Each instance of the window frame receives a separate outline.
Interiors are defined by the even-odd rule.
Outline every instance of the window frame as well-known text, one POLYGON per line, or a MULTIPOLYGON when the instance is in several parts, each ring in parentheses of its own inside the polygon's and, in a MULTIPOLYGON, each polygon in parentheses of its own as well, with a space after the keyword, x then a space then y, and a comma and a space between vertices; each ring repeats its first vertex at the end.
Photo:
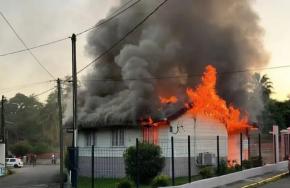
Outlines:
POLYGON ((125 129, 122 129, 118 128, 116 129, 112 129, 111 132, 111 146, 114 147, 124 147, 125 145, 125 129))

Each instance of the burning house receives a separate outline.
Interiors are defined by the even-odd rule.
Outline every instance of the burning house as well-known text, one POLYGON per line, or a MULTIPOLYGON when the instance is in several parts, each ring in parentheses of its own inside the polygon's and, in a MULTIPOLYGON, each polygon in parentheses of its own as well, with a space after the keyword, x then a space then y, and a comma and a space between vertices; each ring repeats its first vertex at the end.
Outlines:
MULTIPOLYGON (((79 101, 78 108, 79 127, 78 146, 82 147, 94 144, 96 147, 113 149, 110 155, 117 164, 111 164, 114 176, 119 177, 124 175, 124 165, 122 155, 126 147, 135 145, 135 138, 161 145, 169 145, 169 139, 172 135, 176 138, 187 138, 188 134, 193 138, 192 149, 195 158, 199 153, 209 152, 216 156, 215 140, 208 139, 203 144, 197 142, 203 138, 215 138, 218 134, 221 138, 222 149, 221 156, 231 160, 239 160, 239 134, 249 128, 248 119, 254 120, 263 108, 261 89, 253 78, 252 73, 245 70, 266 66, 268 58, 261 41, 263 31, 258 23, 259 19, 251 7, 250 0, 233 1, 229 0, 199 0, 191 1, 169 1, 132 34, 98 62, 94 64, 94 68, 83 78, 84 86, 79 90, 78 97, 79 101)), ((91 31, 88 36, 86 49, 90 55, 94 57, 106 50, 116 41, 120 39, 152 10, 158 5, 157 1, 145 0, 136 5, 125 14, 110 21, 99 30, 91 31)), ((81 175, 89 175, 90 153, 80 151, 81 175)), ((177 166, 185 165, 183 147, 177 147, 175 152, 177 157, 177 166)), ((108 157, 103 153, 96 153, 98 164, 101 170, 108 157)), ((66 120, 71 119, 70 102, 66 112, 66 120)), ((163 150, 163 156, 169 157, 168 151, 163 150)), ((106 176, 100 169, 98 176, 106 176)), ((170 163, 166 162, 166 169, 170 168, 170 163)))

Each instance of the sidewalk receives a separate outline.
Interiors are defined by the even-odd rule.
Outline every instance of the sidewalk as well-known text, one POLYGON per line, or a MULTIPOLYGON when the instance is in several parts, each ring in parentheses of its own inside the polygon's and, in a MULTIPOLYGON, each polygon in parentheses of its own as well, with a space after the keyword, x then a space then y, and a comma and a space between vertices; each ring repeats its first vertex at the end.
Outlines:
POLYGON ((283 170, 273 172, 264 174, 265 175, 253 177, 237 182, 234 183, 221 186, 217 187, 220 188, 241 188, 248 185, 256 183, 261 181, 278 175, 289 171, 287 169, 283 169, 283 170))

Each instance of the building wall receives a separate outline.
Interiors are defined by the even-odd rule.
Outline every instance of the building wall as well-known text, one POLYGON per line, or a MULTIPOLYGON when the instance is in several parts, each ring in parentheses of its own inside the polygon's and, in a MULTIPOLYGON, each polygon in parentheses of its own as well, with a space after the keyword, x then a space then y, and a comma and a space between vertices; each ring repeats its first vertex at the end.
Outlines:
MULTIPOLYGON (((227 139, 228 137, 226 128, 223 124, 211 119, 200 116, 195 119, 188 113, 187 113, 169 123, 172 127, 172 131, 171 133, 168 126, 163 126, 159 128, 159 145, 163 148, 171 148, 170 140, 173 135, 175 143, 174 141, 175 148, 174 152, 176 157, 186 157, 188 148, 187 147, 187 139, 188 135, 190 136, 191 152, 192 156, 196 156, 200 153, 207 152, 217 154, 217 136, 221 137, 220 138, 220 157, 227 157, 228 145, 227 139)), ((169 157, 172 154, 166 150, 163 150, 164 154, 169 157)))
POLYGON ((3 176, 5 171, 5 144, 0 143, 0 176, 3 176))
MULTIPOLYGON (((105 129, 92 130, 93 134, 95 134, 95 147, 112 147, 112 130, 107 128, 105 129)), ((126 128, 124 130, 124 147, 127 147, 132 146, 136 144, 136 138, 137 138, 141 141, 142 139, 141 129, 126 128)), ((78 136, 78 146, 81 147, 87 147, 87 142, 86 138, 88 131, 79 131, 78 136)))
MULTIPOLYGON (((190 114, 184 114, 179 118, 171 122, 170 124, 173 128, 173 132, 170 132, 169 126, 160 126, 158 129, 159 144, 161 148, 163 156, 165 157, 165 166, 162 173, 170 176, 172 171, 171 154, 171 144, 170 140, 172 135, 174 137, 175 177, 184 176, 188 175, 188 153, 187 136, 191 135, 191 167, 192 175, 198 174, 199 170, 197 166, 195 156, 203 152, 217 153, 216 144, 216 138, 218 134, 220 137, 220 154, 221 158, 227 156, 227 131, 224 125, 216 121, 207 118, 197 117, 196 122, 190 114), (180 129, 177 131, 177 126, 180 129)), ((111 147, 111 129, 99 129, 96 133, 96 146, 94 154, 95 158, 95 177, 109 177, 118 178, 125 177, 125 168, 124 161, 122 157, 125 150, 128 147, 136 144, 136 137, 142 142, 142 134, 140 129, 125 129, 125 147, 111 147)), ((81 147, 79 153, 80 157, 79 160, 80 176, 91 176, 91 147, 86 147, 85 133, 80 131, 79 134, 79 146, 81 147)))

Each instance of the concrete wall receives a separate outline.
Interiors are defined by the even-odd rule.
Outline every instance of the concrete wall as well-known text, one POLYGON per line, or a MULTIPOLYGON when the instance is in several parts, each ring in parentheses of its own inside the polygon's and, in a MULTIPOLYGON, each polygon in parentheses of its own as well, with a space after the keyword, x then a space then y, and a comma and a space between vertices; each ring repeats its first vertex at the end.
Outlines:
POLYGON ((3 176, 5 173, 5 144, 0 144, 0 176, 3 176))
MULTIPOLYGON (((125 177, 125 168, 124 161, 122 157, 96 157, 95 160, 95 167, 94 176, 100 178, 121 178, 125 177)), ((81 156, 83 157, 79 157, 79 176, 84 176, 89 177, 91 176, 91 172, 92 166, 91 157, 87 157, 81 156)))
POLYGON ((166 188, 209 188, 222 186, 228 184, 242 180, 246 179, 247 178, 253 177, 265 174, 270 172, 277 171, 285 169, 286 170, 287 169, 288 161, 284 161, 276 164, 268 164, 264 166, 256 168, 249 169, 234 173, 217 177, 210 178, 201 180, 186 184, 178 186, 170 186, 166 188))

